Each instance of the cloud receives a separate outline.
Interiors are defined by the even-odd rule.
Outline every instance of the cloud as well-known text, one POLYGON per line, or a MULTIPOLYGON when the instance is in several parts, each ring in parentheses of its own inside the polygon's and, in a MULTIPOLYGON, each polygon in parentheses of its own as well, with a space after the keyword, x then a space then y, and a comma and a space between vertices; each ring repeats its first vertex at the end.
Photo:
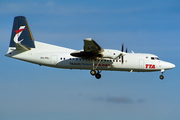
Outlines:
POLYGON ((125 97, 105 97, 107 98, 101 97, 96 97, 98 98, 94 98, 93 100, 106 102, 109 103, 124 104, 139 103, 144 103, 145 101, 146 100, 139 98, 141 99, 135 100, 131 99, 133 98, 125 97))
POLYGON ((108 103, 109 102, 116 103, 133 103, 133 100, 129 98, 125 97, 111 97, 107 98, 108 103))
POLYGON ((142 103, 146 101, 143 99, 139 99, 138 98, 137 103, 142 103))

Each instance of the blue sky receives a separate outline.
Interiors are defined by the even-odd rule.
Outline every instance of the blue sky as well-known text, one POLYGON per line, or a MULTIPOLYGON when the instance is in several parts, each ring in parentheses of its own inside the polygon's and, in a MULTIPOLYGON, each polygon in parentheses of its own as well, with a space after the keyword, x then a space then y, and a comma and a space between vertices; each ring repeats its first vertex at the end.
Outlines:
POLYGON ((60 0, 56 1, 41 0, 31 1, 33 0, 22 1, 18 0, 14 1, 2 0, 0 3, 0 42, 1 75, 0 84, 0 119, 5 120, 60 120, 108 120, 110 119, 117 120, 121 119, 126 120, 167 120, 171 119, 176 120, 180 119, 179 110, 180 112, 180 89, 179 64, 180 58, 179 54, 180 48, 180 2, 177 0, 160 0, 156 1, 148 0, 144 1, 140 0, 133 1, 129 0, 93 0, 89 1, 79 0, 74 1, 72 0, 65 1, 60 0), (148 73, 134 73, 122 72, 102 71, 102 78, 98 80, 91 76, 88 70, 68 70, 52 68, 40 66, 9 58, 4 56, 8 49, 14 16, 22 15, 26 17, 35 40, 60 46, 71 48, 78 50, 83 48, 83 39, 90 37, 94 39, 102 48, 121 49, 122 42, 127 47, 129 52, 132 50, 139 53, 151 53, 159 56, 163 60, 176 64, 176 68, 169 70, 164 73, 165 78, 163 81, 159 80, 160 72, 148 73))

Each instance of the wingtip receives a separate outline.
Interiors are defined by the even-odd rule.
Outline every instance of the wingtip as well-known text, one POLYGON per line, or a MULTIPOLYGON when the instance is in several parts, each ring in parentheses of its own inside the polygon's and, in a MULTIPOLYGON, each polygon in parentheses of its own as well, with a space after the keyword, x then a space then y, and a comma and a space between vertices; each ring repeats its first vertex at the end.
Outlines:
POLYGON ((93 39, 91 38, 86 38, 83 40, 89 41, 93 41, 93 39))

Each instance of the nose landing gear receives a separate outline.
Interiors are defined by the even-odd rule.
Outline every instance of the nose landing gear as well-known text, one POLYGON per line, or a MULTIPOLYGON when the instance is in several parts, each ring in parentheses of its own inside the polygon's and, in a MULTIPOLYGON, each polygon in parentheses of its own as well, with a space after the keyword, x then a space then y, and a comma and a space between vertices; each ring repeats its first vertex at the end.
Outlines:
POLYGON ((161 75, 159 77, 162 81, 164 78, 163 74, 165 71, 163 68, 161 71, 161 75))
POLYGON ((162 80, 165 78, 163 77, 165 76, 161 75, 158 77, 162 80))

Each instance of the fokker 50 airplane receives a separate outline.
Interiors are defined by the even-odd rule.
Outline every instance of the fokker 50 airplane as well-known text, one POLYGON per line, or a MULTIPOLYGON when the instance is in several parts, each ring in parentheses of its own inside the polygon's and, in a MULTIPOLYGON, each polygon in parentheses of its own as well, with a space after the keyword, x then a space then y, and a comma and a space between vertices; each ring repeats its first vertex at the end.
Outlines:
POLYGON ((137 53, 131 52, 133 53, 127 53, 127 48, 125 52, 122 44, 122 50, 104 49, 97 44, 92 38, 88 38, 84 39, 84 45, 83 50, 77 51, 72 49, 61 47, 40 42, 34 40, 26 19, 24 16, 18 16, 14 18, 14 23, 13 25, 9 48, 6 56, 21 60, 28 62, 46 66, 59 68, 72 69, 79 69, 90 70, 90 74, 94 76, 98 79, 102 78, 100 74, 102 70, 113 71, 146 72, 161 71, 160 79, 164 78, 163 74, 166 70, 174 68, 175 66, 174 64, 160 60, 158 56, 151 54, 137 53))

